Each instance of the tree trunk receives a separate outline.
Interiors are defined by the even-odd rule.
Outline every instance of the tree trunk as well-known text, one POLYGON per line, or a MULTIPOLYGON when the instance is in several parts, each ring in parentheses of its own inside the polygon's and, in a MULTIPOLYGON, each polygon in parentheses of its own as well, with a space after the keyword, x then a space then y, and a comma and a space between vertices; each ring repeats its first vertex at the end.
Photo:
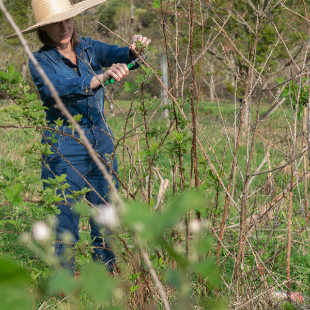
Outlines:
MULTIPOLYGON (((213 73, 212 73, 211 73, 209 86, 210 96, 210 102, 212 103, 214 102, 214 98, 215 88, 213 77, 213 73)), ((213 72, 214 68, 214 65, 212 60, 211 58, 210 67, 210 71, 213 72)))
MULTIPOLYGON (((160 66, 162 74, 162 75, 161 79, 166 88, 168 89, 168 67, 166 55, 165 53, 164 53, 160 55, 160 66)), ((167 92, 162 86, 161 91, 161 101, 163 101, 163 106, 167 106, 168 104, 168 97, 167 92)), ((162 116, 164 118, 166 118, 169 116, 169 112, 168 109, 164 109, 164 113, 163 111, 162 116)))
POLYGON ((134 32, 134 0, 132 0, 130 1, 131 9, 131 13, 130 26, 130 30, 131 36, 134 32))

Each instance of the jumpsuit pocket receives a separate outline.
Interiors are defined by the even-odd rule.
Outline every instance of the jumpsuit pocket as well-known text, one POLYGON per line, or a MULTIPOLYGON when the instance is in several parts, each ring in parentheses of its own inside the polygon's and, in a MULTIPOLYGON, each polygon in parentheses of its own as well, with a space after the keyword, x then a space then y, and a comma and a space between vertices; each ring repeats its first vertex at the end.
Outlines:
POLYGON ((62 143, 63 137, 61 134, 52 130, 45 130, 43 133, 41 143, 50 145, 50 153, 52 154, 45 155, 47 154, 43 154, 43 161, 47 163, 53 161, 59 157, 60 157, 60 148, 62 143))

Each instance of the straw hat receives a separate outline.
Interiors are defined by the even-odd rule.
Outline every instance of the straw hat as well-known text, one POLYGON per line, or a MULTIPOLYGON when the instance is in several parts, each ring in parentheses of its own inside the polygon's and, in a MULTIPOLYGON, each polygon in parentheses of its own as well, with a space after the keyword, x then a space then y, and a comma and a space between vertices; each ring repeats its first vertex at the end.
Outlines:
MULTIPOLYGON (((89 9, 99 4, 108 1, 106 0, 85 0, 73 5, 71 4, 70 0, 32 0, 32 9, 35 18, 36 24, 22 31, 25 34, 33 31, 40 27, 50 24, 59 22, 73 17, 88 9, 89 9)), ((6 38, 10 38, 17 35, 16 34, 12 34, 6 38)))

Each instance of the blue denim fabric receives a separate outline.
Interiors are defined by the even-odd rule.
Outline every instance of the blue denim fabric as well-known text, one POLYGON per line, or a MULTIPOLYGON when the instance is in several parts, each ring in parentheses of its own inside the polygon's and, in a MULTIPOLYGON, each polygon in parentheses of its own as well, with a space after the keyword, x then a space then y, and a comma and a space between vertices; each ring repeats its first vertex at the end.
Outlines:
MULTIPOLYGON (((105 202, 109 202, 109 187, 101 172, 91 158, 86 148, 71 137, 57 133, 55 137, 56 142, 52 144, 51 149, 54 153, 45 157, 42 166, 42 179, 54 178, 54 174, 56 175, 67 174, 67 183, 71 186, 65 191, 65 195, 69 195, 73 191, 78 191, 85 187, 94 189, 86 195, 87 200, 94 205, 104 204, 105 202)), ((86 135, 93 147, 107 164, 108 171, 110 171, 110 165, 116 174, 117 172, 117 159, 112 157, 114 146, 113 136, 109 128, 103 120, 96 125, 83 126, 86 135)), ((79 240, 79 215, 73 212, 70 205, 58 205, 61 212, 57 217, 58 221, 56 232, 56 255, 60 256, 65 266, 66 264, 63 256, 66 246, 61 242, 63 233, 70 232, 73 237, 73 242, 79 240)), ((90 218, 92 244, 94 247, 93 259, 96 261, 101 261, 107 264, 107 269, 112 270, 115 258, 113 252, 109 250, 110 246, 108 240, 105 240, 105 247, 103 247, 103 241, 100 232, 101 228, 90 218)), ((43 143, 52 143, 48 138, 52 135, 52 131, 50 132, 46 131, 44 134, 43 143)), ((58 129, 65 134, 73 135, 71 131, 67 126, 62 126, 58 129)), ((73 199, 68 198, 66 203, 74 204, 73 199)), ((118 182, 114 174, 114 181, 118 189, 118 182)), ((74 137, 78 139, 80 138, 78 134, 74 132, 74 137)), ((70 268, 74 271, 74 264, 72 263, 70 268)), ((107 228, 104 233, 109 234, 107 228)), ((61 192, 56 193, 61 195, 61 192)))
MULTIPOLYGON (((86 125, 96 123, 103 119, 104 90, 101 86, 94 90, 91 90, 90 83, 94 75, 103 73, 102 67, 109 67, 114 63, 129 63, 133 60, 130 56, 130 51, 128 47, 120 48, 116 45, 109 45, 102 42, 93 40, 89 37, 82 37, 76 48, 77 61, 77 65, 73 64, 70 60, 64 57, 56 48, 50 47, 43 47, 34 55, 55 87, 60 97, 72 115, 81 114, 82 116, 80 123, 86 125)), ((53 108, 55 102, 48 88, 30 60, 29 61, 29 66, 32 77, 38 89, 43 105, 47 107, 46 116, 48 122, 52 124, 59 118, 67 121, 58 109, 53 108)), ((138 68, 136 64, 132 69, 138 68)))
MULTIPOLYGON (((72 115, 82 114, 80 124, 93 147, 106 162, 108 170, 112 167, 113 173, 117 173, 117 161, 115 156, 111 157, 114 151, 114 140, 112 132, 106 123, 103 110, 104 98, 104 92, 102 86, 95 90, 90 90, 90 82, 94 75, 102 73, 102 67, 109 67, 114 63, 128 63, 132 61, 130 55, 129 48, 120 48, 115 45, 110 45, 84 37, 76 47, 76 53, 78 60, 77 66, 60 54, 56 48, 44 47, 34 54, 36 58, 54 85, 64 103, 72 115)), ((67 134, 72 135, 71 129, 69 129, 67 119, 54 106, 55 102, 46 86, 34 67, 33 63, 29 60, 29 67, 34 81, 38 89, 43 105, 47 107, 46 116, 49 125, 54 128, 54 121, 59 118, 64 120, 64 125, 58 129, 64 134, 57 133, 55 137, 56 143, 52 143, 50 138, 54 131, 43 131, 42 143, 50 143, 53 154, 44 158, 42 165, 42 179, 53 178, 57 175, 66 174, 69 187, 64 194, 70 194, 70 191, 78 191, 85 187, 93 187, 93 191, 87 193, 86 197, 89 202, 95 205, 104 204, 109 201, 109 185, 98 168, 89 155, 87 149, 67 134)), ((61 258, 65 251, 65 245, 61 242, 63 233, 70 232, 73 236, 73 242, 79 240, 79 216, 73 212, 70 206, 61 204, 57 206, 61 211, 58 216, 58 224, 56 230, 56 254, 61 258)), ((105 240, 104 248, 100 227, 90 218, 92 244, 94 248, 93 259, 107 264, 107 269, 111 270, 115 260, 114 254, 109 247, 109 241, 105 240)), ((71 272, 74 273, 74 257, 70 264, 63 258, 64 265, 70 266, 71 272)), ((113 174, 115 183, 118 189, 118 181, 113 174)), ((72 199, 67 199, 69 204, 74 203, 72 199)), ((79 139, 79 135, 74 133, 75 138, 79 139)))

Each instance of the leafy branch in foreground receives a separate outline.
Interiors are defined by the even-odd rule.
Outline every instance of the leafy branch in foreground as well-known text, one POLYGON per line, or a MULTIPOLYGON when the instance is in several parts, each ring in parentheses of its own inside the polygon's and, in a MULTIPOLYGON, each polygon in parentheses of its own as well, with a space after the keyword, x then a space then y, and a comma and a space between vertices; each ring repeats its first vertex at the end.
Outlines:
MULTIPOLYGON (((12 169, 13 164, 2 174, 7 177, 2 184, 4 197, 8 202, 7 206, 1 210, 3 214, 9 214, 13 205, 20 210, 8 220, 4 215, 3 226, 12 225, 21 233, 21 240, 31 251, 33 255, 42 261, 38 263, 45 266, 44 272, 38 269, 36 274, 30 274, 40 294, 34 292, 24 300, 22 295, 20 300, 13 299, 11 293, 4 296, 3 301, 12 309, 29 305, 62 292, 70 297, 71 302, 82 309, 84 304, 76 294, 86 295, 93 308, 123 309, 126 299, 133 300, 137 294, 143 294, 145 299, 157 300, 142 287, 134 282, 144 283, 166 303, 165 309, 170 309, 170 305, 176 309, 188 309, 192 303, 205 307, 216 307, 216 309, 226 309, 225 303, 210 301, 215 297, 200 287, 193 289, 191 284, 198 278, 203 279, 209 288, 220 285, 221 281, 212 260, 207 258, 213 242, 209 235, 207 222, 197 222, 196 227, 192 226, 191 256, 189 258, 181 248, 185 238, 181 219, 189 212, 204 208, 205 197, 197 192, 185 193, 178 197, 160 212, 155 212, 145 203, 133 202, 123 208, 120 214, 120 230, 115 232, 115 237, 121 241, 115 251, 119 253, 119 265, 120 275, 113 280, 102 266, 91 263, 85 257, 94 250, 82 236, 73 249, 69 246, 68 255, 75 254, 80 274, 79 278, 73 279, 65 270, 58 270, 59 263, 53 255, 53 240, 51 233, 43 233, 40 238, 35 231, 39 220, 45 219, 47 214, 58 213, 54 205, 66 202, 66 195, 59 195, 67 190, 66 174, 42 181, 49 185, 45 191, 40 191, 41 199, 36 203, 27 203, 25 197, 27 188, 27 196, 36 194, 37 188, 43 186, 38 178, 32 184, 22 169, 12 169), (15 220, 15 216, 25 216, 21 212, 32 213, 27 223, 15 220), (160 276, 155 278, 155 286, 147 275, 154 272, 160 276), (171 232, 178 234, 178 243, 171 239, 171 232), (34 241, 27 231, 32 230, 34 241), (193 291, 198 296, 192 301, 193 291), (132 276, 138 272, 143 272, 143 275, 132 276), (12 184, 20 179, 20 183, 12 184)), ((1 75, 6 79, 3 88, 8 92, 13 104, 5 109, 5 114, 22 128, 28 125, 37 130, 43 124, 35 119, 42 117, 32 107, 37 98, 30 94, 14 68, 10 66, 9 73, 1 75)), ((14 292, 35 290, 29 281, 21 281, 20 277, 28 274, 23 270, 15 281, 8 288, 14 292)), ((174 148, 184 153, 187 141, 186 135, 176 132, 169 152, 173 153, 174 148)), ((26 154, 38 167, 40 159, 37 154, 42 151, 42 144, 34 144, 26 154)), ((75 210, 83 215, 92 215, 87 204, 78 203, 75 210)), ((7 259, 0 262, 0 270, 9 264, 14 273, 21 268, 15 263, 7 259)), ((79 200, 85 195, 86 190, 71 193, 70 197, 79 200)), ((3 277, 0 285, 5 285, 7 278, 3 277)), ((43 229, 54 229, 52 225, 43 229)), ((54 138, 51 132, 51 144, 54 138)), ((152 138, 151 131, 147 133, 152 138)), ((160 300, 157 307, 161 307, 160 300)))

